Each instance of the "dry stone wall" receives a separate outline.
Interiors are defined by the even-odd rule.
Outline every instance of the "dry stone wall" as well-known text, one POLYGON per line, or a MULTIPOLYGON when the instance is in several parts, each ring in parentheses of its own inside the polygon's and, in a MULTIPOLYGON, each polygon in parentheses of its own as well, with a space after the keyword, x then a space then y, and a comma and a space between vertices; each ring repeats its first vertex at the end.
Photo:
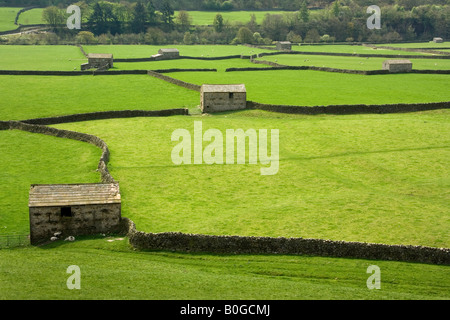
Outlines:
POLYGON ((258 237, 232 236, 221 236, 179 233, 175 232, 163 233, 146 233, 137 231, 134 223, 129 219, 123 223, 128 223, 128 236, 133 247, 142 250, 157 250, 204 253, 233 254, 270 254, 303 255, 350 258, 386 260, 450 265, 450 248, 437 248, 420 246, 390 245, 371 243, 336 241, 319 239, 258 237))

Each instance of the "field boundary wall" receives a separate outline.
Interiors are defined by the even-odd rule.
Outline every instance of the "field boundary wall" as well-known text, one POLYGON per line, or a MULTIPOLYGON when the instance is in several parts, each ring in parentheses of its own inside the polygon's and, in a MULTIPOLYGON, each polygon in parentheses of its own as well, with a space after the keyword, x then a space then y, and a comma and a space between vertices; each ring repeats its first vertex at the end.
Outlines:
POLYGON ((159 250, 198 253, 233 254, 268 254, 301 255, 378 260, 383 260, 450 265, 450 249, 421 246, 401 245, 391 245, 372 243, 337 241, 317 239, 274 237, 266 237, 190 234, 176 232, 156 233, 147 233, 136 230, 136 226, 133 221, 127 218, 128 226, 127 235, 132 246, 140 250, 159 250))

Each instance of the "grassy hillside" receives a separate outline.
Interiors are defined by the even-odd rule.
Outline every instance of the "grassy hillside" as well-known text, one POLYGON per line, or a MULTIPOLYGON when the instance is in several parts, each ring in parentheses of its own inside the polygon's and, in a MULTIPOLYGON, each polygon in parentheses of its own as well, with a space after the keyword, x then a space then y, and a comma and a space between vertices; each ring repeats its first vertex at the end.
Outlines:
MULTIPOLYGON (((47 247, 6 250, 0 250, 0 275, 2 282, 1 299, 11 299, 116 300, 120 299, 177 300, 242 300, 297 300, 324 299, 328 300, 357 299, 444 299, 449 300, 450 285, 448 267, 407 263, 350 259, 338 259, 302 256, 271 256, 184 254, 161 252, 138 252, 130 249, 126 240, 114 237, 55 243, 47 247), (371 264, 379 265, 381 272, 381 290, 369 290, 365 284, 369 275, 365 272, 371 264), (81 278, 81 290, 69 290, 65 284, 70 275, 65 272, 69 265, 80 266, 81 278)), ((179 310, 170 309, 170 313, 178 314, 179 310)), ((276 315, 277 311, 273 309, 271 315, 276 315)))
POLYGON ((5 7, 0 7, 0 32, 5 31, 17 29, 18 26, 14 24, 15 19, 18 12, 21 8, 5 7))
MULTIPOLYGON (((446 233, 450 225, 448 214, 449 188, 450 184, 448 168, 450 125, 447 111, 394 115, 326 116, 313 117, 297 116, 279 116, 275 114, 251 111, 208 117, 181 117, 98 121, 63 125, 57 127, 98 135, 108 143, 113 157, 110 164, 110 173, 121 182, 121 189, 124 197, 123 214, 135 221, 139 230, 151 232, 177 231, 192 233, 278 236, 419 245, 446 247, 450 245, 446 233), (193 133, 193 123, 196 119, 202 121, 204 133, 208 128, 219 129, 224 135, 227 128, 258 129, 280 129, 280 162, 278 174, 271 176, 262 176, 259 169, 265 165, 233 165, 174 165, 171 158, 171 150, 177 143, 170 141, 173 130, 183 128, 193 133)), ((210 144, 204 141, 203 148, 210 144)))
MULTIPOLYGON (((252 110, 203 115, 198 110, 200 94, 146 75, 88 76, 4 76, 0 77, 0 120, 16 120, 97 111, 134 109, 153 110, 188 107, 193 115, 162 118, 133 118, 61 124, 54 127, 95 134, 108 144, 111 154, 109 169, 114 178, 120 182, 123 216, 133 219, 139 231, 156 232, 173 231, 218 234, 297 237, 449 247, 450 153, 450 110, 396 114, 326 115, 310 116, 281 114, 252 110), (174 165, 170 156, 175 143, 171 141, 171 133, 178 128, 193 132, 194 121, 202 121, 203 131, 216 128, 225 135, 226 129, 278 129, 280 133, 280 160, 278 174, 269 177, 260 175, 261 164, 219 165, 174 165)), ((130 247, 127 237, 100 236, 77 237, 75 242, 58 241, 42 247, 0 249, 0 299, 163 299, 262 299, 398 299, 450 299, 449 266, 397 262, 282 255, 224 255, 137 251, 130 247), (78 265, 81 270, 81 290, 69 290, 66 285, 69 265, 78 265), (366 285, 370 264, 381 268, 381 290, 369 290, 366 285)), ((450 101, 448 75, 409 74, 366 76, 309 71, 223 72, 227 66, 251 66, 247 60, 234 59, 216 62, 183 60, 148 63, 116 63, 115 69, 202 67, 218 68, 219 72, 170 73, 172 77, 194 83, 246 83, 249 100, 266 103, 304 105, 407 103, 450 101)), ((96 170, 101 150, 87 143, 18 131, 0 130, 0 235, 29 233, 28 196, 30 183, 93 183, 101 181, 96 170)), ((72 70, 85 61, 78 48, 69 46, 0 47, 0 69, 72 70)), ((240 46, 180 46, 182 54, 196 56, 218 56, 234 54, 249 54, 266 51, 240 46)), ((116 58, 142 58, 157 53, 158 46, 86 46, 87 52, 113 53, 116 58)), ((358 59, 322 59, 334 66, 355 63, 358 59)))
POLYGON ((40 117, 100 111, 139 109, 137 110, 155 110, 188 107, 196 107, 199 103, 199 93, 175 86, 164 81, 145 75, 119 75, 115 76, 76 76, 72 77, 50 76, 0 76, 0 86, 4 92, 0 106, 0 120, 21 120, 40 117))
POLYGON ((219 84, 245 83, 247 90, 248 100, 264 103, 311 106, 318 105, 353 104, 381 104, 404 103, 433 102, 446 101, 450 100, 450 95, 447 89, 450 83, 449 75, 402 74, 369 76, 311 71, 299 71, 284 70, 280 71, 263 71, 212 73, 187 72, 183 73, 173 73, 169 75, 181 80, 201 85, 202 83, 219 84))

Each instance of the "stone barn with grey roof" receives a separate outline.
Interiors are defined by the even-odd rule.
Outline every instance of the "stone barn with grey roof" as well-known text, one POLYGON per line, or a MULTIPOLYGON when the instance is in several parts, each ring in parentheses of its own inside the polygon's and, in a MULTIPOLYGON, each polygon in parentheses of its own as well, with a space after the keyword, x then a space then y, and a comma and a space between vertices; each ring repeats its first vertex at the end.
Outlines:
POLYGON ((89 62, 81 65, 81 70, 93 69, 102 70, 107 70, 113 67, 113 55, 111 54, 107 54, 89 53, 87 57, 89 62))
POLYGON ((201 109, 203 113, 216 112, 244 109, 246 108, 246 89, 244 84, 220 85, 214 85, 204 84, 201 88, 201 109))
POLYGON ((160 49, 158 52, 158 54, 151 56, 156 60, 165 60, 176 59, 180 57, 180 54, 178 49, 172 48, 168 48, 164 49, 160 49))
POLYGON ((411 72, 412 70, 412 62, 409 60, 384 60, 382 68, 383 70, 387 70, 391 73, 396 73, 411 72))
POLYGON ((276 49, 279 51, 291 51, 292 45, 293 44, 289 41, 278 41, 276 45, 276 49))
POLYGON ((30 240, 31 244, 37 244, 47 241, 57 232, 61 232, 63 237, 81 235, 87 235, 105 233, 113 233, 120 229, 121 219, 121 199, 119 186, 116 182, 111 184, 63 184, 31 185, 29 195, 30 240))

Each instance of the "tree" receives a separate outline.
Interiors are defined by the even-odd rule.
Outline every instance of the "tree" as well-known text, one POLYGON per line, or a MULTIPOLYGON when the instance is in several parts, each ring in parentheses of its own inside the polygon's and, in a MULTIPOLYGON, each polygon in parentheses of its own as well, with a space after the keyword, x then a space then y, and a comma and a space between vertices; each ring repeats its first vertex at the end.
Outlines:
POLYGON ((340 6, 338 2, 339 1, 335 1, 332 6, 331 10, 333 15, 336 17, 338 17, 340 13, 340 6))
POLYGON ((164 0, 161 7, 160 11, 162 15, 162 19, 164 24, 167 26, 173 26, 174 12, 174 10, 168 0, 164 0))
POLYGON ((214 19, 213 24, 215 31, 219 33, 223 31, 224 23, 224 21, 222 15, 219 13, 217 13, 214 19))
POLYGON ((84 44, 94 44, 97 42, 93 33, 88 31, 81 31, 77 34, 76 39, 77 43, 84 44))
POLYGON ((304 39, 306 43, 316 43, 320 41, 320 36, 317 30, 318 29, 310 29, 306 34, 305 39, 304 39))
POLYGON ((286 40, 291 42, 294 43, 301 43, 302 41, 302 37, 294 32, 292 31, 291 31, 287 34, 286 39, 286 40))
POLYGON ((241 27, 238 32, 236 37, 238 42, 242 44, 248 43, 249 44, 253 43, 254 41, 254 39, 253 34, 249 28, 245 27, 241 27))
POLYGON ((188 30, 190 27, 192 23, 192 20, 188 12, 183 10, 180 10, 178 14, 176 19, 178 24, 183 31, 188 30))
POLYGON ((308 22, 309 20, 309 14, 310 16, 309 10, 307 6, 307 5, 306 1, 303 1, 303 2, 300 9, 300 17, 303 22, 308 22))
POLYGON ((131 24, 133 33, 138 33, 145 32, 146 28, 146 23, 148 22, 149 16, 146 8, 140 0, 135 6, 133 12, 133 19, 131 24))
POLYGON ((112 34, 121 33, 121 27, 119 19, 114 15, 111 4, 106 2, 102 3, 96 3, 94 6, 93 12, 88 20, 89 27, 92 32, 96 35, 98 35, 110 32, 112 34))
POLYGON ((64 24, 65 20, 66 20, 64 11, 60 9, 55 6, 51 6, 46 8, 45 8, 42 13, 42 18, 46 23, 50 25, 53 30, 57 29, 58 25, 64 24))

